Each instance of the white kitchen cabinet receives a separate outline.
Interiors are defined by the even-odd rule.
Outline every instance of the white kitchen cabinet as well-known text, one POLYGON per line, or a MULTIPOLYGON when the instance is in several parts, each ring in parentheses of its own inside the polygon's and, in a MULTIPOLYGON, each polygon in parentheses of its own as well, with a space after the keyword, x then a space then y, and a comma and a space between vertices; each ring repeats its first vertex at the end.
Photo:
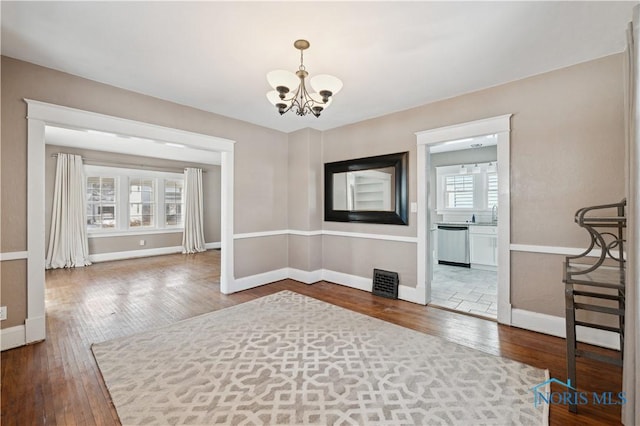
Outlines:
POLYGON ((469 227, 470 259, 471 267, 490 269, 495 269, 497 266, 497 226, 477 226, 471 225, 469 227))

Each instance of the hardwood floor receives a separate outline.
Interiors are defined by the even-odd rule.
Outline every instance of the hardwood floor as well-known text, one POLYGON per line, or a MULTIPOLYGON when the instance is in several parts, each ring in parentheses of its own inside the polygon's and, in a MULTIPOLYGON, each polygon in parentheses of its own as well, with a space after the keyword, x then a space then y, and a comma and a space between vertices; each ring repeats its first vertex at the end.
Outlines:
MULTIPOLYGON (((140 332, 283 290, 290 290, 429 334, 436 335, 466 346, 549 370, 551 378, 566 379, 565 340, 502 325, 491 321, 403 301, 380 298, 369 293, 325 282, 307 285, 289 279, 231 295, 224 295, 219 292, 219 251, 210 251, 195 255, 170 255, 143 259, 99 263, 83 269, 47 271, 46 279, 47 341, 1 352, 1 421, 3 425, 33 425, 46 424, 69 425, 110 425, 120 423, 90 349, 91 344, 140 332)), ((620 406, 581 406, 578 415, 569 413, 564 405, 550 405, 550 425, 588 425, 619 424, 620 406)), ((621 388, 621 368, 581 359, 578 370, 578 389, 591 392, 619 392, 621 388)), ((554 385, 552 391, 563 392, 561 388, 554 385)))

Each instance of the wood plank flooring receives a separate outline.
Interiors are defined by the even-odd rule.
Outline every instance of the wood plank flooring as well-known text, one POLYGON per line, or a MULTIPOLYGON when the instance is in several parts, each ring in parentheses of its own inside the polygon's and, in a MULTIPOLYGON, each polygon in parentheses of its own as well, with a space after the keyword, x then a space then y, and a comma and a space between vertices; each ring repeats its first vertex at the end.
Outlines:
MULTIPOLYGON (((112 425, 120 423, 90 349, 91 344, 143 331, 284 290, 290 290, 429 334, 436 335, 462 345, 550 370, 550 376, 564 380, 566 373, 564 340, 515 328, 503 326, 491 321, 403 301, 380 298, 369 293, 325 282, 307 285, 289 279, 231 295, 224 295, 219 292, 219 251, 211 251, 195 255, 172 255, 141 259, 99 263, 87 268, 47 271, 46 279, 47 341, 1 352, 1 424, 6 425, 112 425)), ((589 425, 620 424, 620 406, 581 406, 579 415, 568 413, 564 405, 551 405, 550 420, 551 425, 589 425)), ((582 359, 578 365, 579 389, 591 392, 621 391, 621 368, 582 359)), ((563 392, 554 385, 553 391, 563 392)))

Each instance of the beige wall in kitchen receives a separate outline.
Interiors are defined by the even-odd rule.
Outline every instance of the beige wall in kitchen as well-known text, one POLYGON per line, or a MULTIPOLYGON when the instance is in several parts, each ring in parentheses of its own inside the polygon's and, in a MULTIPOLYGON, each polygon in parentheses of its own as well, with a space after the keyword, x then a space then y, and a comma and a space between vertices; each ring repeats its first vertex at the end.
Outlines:
MULTIPOLYGON (((582 206, 620 201, 624 193, 623 65, 621 53, 476 92, 323 132, 323 161, 327 162, 404 151, 410 151, 409 188, 409 201, 416 201, 416 141, 415 132, 507 114, 513 114, 511 121, 511 242, 518 244, 569 247, 583 247, 587 241, 587 234, 573 223, 573 214, 582 206)), ((563 317, 562 256, 539 256, 529 253, 520 253, 513 258, 511 289, 513 307, 563 317)), ((354 238, 333 243, 325 235, 323 268, 370 277, 372 267, 383 267, 383 262, 389 270, 408 270, 408 262, 416 262, 415 244, 407 249, 398 250, 395 242, 370 240, 365 244, 354 238), (339 256, 330 255, 342 245, 364 248, 350 253, 349 263, 339 256), (366 259, 377 259, 381 264, 366 259)), ((416 236, 416 213, 409 213, 409 226, 374 225, 325 222, 324 229, 377 233, 404 236, 416 236)), ((416 286, 406 279, 404 285, 416 286)))
MULTIPOLYGON (((50 145, 46 145, 45 158, 45 239, 48 245, 55 182, 56 158, 51 155, 60 152, 80 155, 84 158, 92 159, 94 163, 104 162, 110 165, 123 164, 123 168, 128 168, 127 164, 144 164, 144 170, 179 171, 186 167, 198 167, 203 169, 204 213, 204 225, 205 243, 220 242, 220 177, 220 166, 205 164, 200 164, 121 154, 107 152, 50 145)), ((98 254, 145 249, 182 246, 182 231, 171 233, 135 235, 112 237, 89 238, 89 254, 98 254), (145 246, 138 245, 140 238, 145 240, 145 246)))
MULTIPOLYGON (((0 248, 2 253, 27 251, 26 237, 27 169, 27 106, 23 99, 27 98, 59 105, 230 139, 235 141, 234 232, 239 233, 287 229, 287 168, 288 136, 280 132, 237 120, 118 88, 3 56, 1 66, 1 167, 2 191, 0 198, 2 205, 0 230, 2 237, 0 248)), ((8 320, 1 322, 2 328, 23 324, 26 314, 26 260, 2 262, 3 271, 0 292, 0 303, 8 305, 8 320)), ((241 262, 236 262, 235 276, 239 278, 248 270, 252 273, 287 267, 287 238, 270 241, 269 250, 258 250, 254 247, 264 247, 259 239, 247 240, 235 247, 236 257, 247 258, 246 253, 250 253, 258 266, 246 269, 241 262), (259 270, 259 265, 263 265, 269 269, 259 270)))

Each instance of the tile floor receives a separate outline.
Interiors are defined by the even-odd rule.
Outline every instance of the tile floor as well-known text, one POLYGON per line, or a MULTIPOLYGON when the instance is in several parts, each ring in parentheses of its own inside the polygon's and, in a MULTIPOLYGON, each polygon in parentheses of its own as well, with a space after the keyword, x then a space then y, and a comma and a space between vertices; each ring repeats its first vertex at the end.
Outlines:
POLYGON ((453 266, 435 264, 434 269, 434 274, 431 286, 432 296, 431 305, 439 306, 492 318, 497 318, 497 272, 453 266))

